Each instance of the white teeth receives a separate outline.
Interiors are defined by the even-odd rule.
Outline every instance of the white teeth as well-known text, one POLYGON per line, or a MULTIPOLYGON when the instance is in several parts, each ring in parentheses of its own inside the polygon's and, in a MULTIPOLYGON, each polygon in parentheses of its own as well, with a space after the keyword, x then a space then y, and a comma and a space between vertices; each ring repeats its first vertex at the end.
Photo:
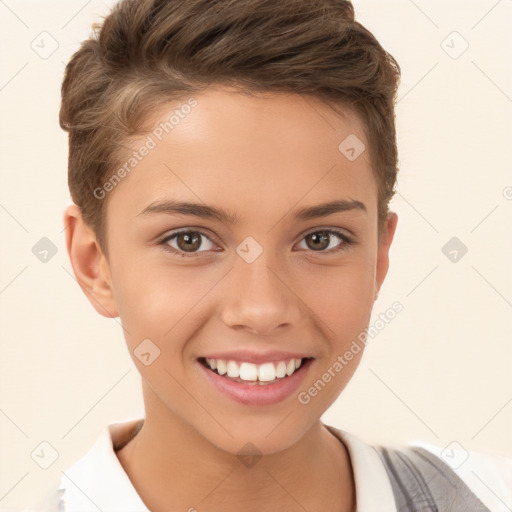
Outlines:
POLYGON ((275 368, 273 363, 269 362, 270 363, 265 363, 259 366, 258 371, 258 379, 261 381, 266 382, 274 380, 276 376, 275 368))
POLYGON ((279 362, 276 368, 276 377, 281 378, 285 376, 286 374, 286 364, 284 361, 280 361, 282 362, 279 362))
POLYGON ((227 364, 227 376, 230 377, 234 378, 238 378, 240 374, 240 369, 237 363, 233 361, 228 361, 227 364))
POLYGON ((226 365, 225 361, 221 360, 214 360, 212 361, 216 361, 217 371, 220 375, 224 375, 226 372, 226 365))
POLYGON ((287 362, 283 361, 276 363, 269 362, 257 365, 247 362, 238 363, 232 360, 212 359, 206 358, 207 365, 213 370, 217 370, 218 373, 234 379, 240 379, 246 381, 254 381, 269 382, 292 375, 301 365, 302 359, 292 359, 287 362))
POLYGON ((256 365, 249 363, 245 362, 240 365, 240 372, 239 376, 242 380, 251 381, 258 381, 258 369, 256 365))

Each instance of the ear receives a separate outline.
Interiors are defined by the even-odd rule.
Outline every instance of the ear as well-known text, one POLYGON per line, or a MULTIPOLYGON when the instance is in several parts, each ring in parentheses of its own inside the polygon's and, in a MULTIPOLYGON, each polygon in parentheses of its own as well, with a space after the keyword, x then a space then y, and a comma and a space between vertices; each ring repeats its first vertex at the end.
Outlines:
POLYGON ((398 220, 398 215, 393 212, 389 212, 384 228, 381 240, 380 239, 378 250, 376 276, 374 301, 377 299, 381 286, 387 274, 389 266, 389 251, 395 232, 398 220))
POLYGON ((114 296, 108 262, 102 252, 94 232, 83 220, 79 206, 72 204, 67 207, 64 212, 64 223, 66 231, 66 242, 67 250, 75 276, 82 290, 98 313, 108 318, 119 317, 114 296))

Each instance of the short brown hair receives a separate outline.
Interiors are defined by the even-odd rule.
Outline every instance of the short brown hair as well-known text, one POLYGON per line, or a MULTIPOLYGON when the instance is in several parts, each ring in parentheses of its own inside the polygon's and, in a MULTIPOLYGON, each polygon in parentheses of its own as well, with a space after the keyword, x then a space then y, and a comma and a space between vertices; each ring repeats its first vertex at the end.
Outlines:
POLYGON ((354 7, 347 0, 121 0, 104 19, 102 24, 95 25, 91 37, 84 41, 67 65, 61 91, 60 125, 69 135, 68 183, 73 201, 80 208, 85 223, 93 228, 103 252, 108 256, 106 238, 106 200, 97 198, 94 191, 105 182, 122 159, 129 137, 143 134, 143 121, 162 104, 202 92, 211 84, 232 86, 248 92, 290 92, 316 97, 335 107, 352 107, 362 120, 369 146, 370 161, 378 189, 379 235, 387 217, 389 200, 393 197, 398 170, 394 106, 400 78, 400 67, 393 57, 383 49, 372 33, 354 19, 354 7))

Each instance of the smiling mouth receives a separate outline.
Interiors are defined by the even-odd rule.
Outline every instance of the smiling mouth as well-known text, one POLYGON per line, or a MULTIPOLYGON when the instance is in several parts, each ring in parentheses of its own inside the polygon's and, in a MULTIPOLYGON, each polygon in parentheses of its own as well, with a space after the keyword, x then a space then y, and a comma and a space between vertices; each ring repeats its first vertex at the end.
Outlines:
POLYGON ((296 373, 306 366, 310 366, 306 363, 315 358, 309 357, 298 359, 283 360, 277 363, 265 363, 258 365, 244 362, 240 363, 234 361, 214 360, 212 359, 208 360, 204 357, 199 357, 198 362, 210 371, 224 378, 237 382, 250 385, 266 385, 276 383, 284 380, 296 373))

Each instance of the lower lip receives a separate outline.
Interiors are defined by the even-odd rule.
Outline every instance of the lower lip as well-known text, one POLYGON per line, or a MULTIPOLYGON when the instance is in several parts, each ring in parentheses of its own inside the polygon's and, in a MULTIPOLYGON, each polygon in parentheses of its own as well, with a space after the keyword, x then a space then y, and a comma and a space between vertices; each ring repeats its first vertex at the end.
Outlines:
POLYGON ((222 376, 207 368, 197 360, 197 363, 201 370, 210 383, 218 390, 237 402, 247 405, 269 405, 279 403, 288 397, 299 388, 305 377, 312 359, 307 359, 292 375, 281 379, 277 379, 275 383, 262 385, 258 384, 247 384, 238 382, 222 376))

